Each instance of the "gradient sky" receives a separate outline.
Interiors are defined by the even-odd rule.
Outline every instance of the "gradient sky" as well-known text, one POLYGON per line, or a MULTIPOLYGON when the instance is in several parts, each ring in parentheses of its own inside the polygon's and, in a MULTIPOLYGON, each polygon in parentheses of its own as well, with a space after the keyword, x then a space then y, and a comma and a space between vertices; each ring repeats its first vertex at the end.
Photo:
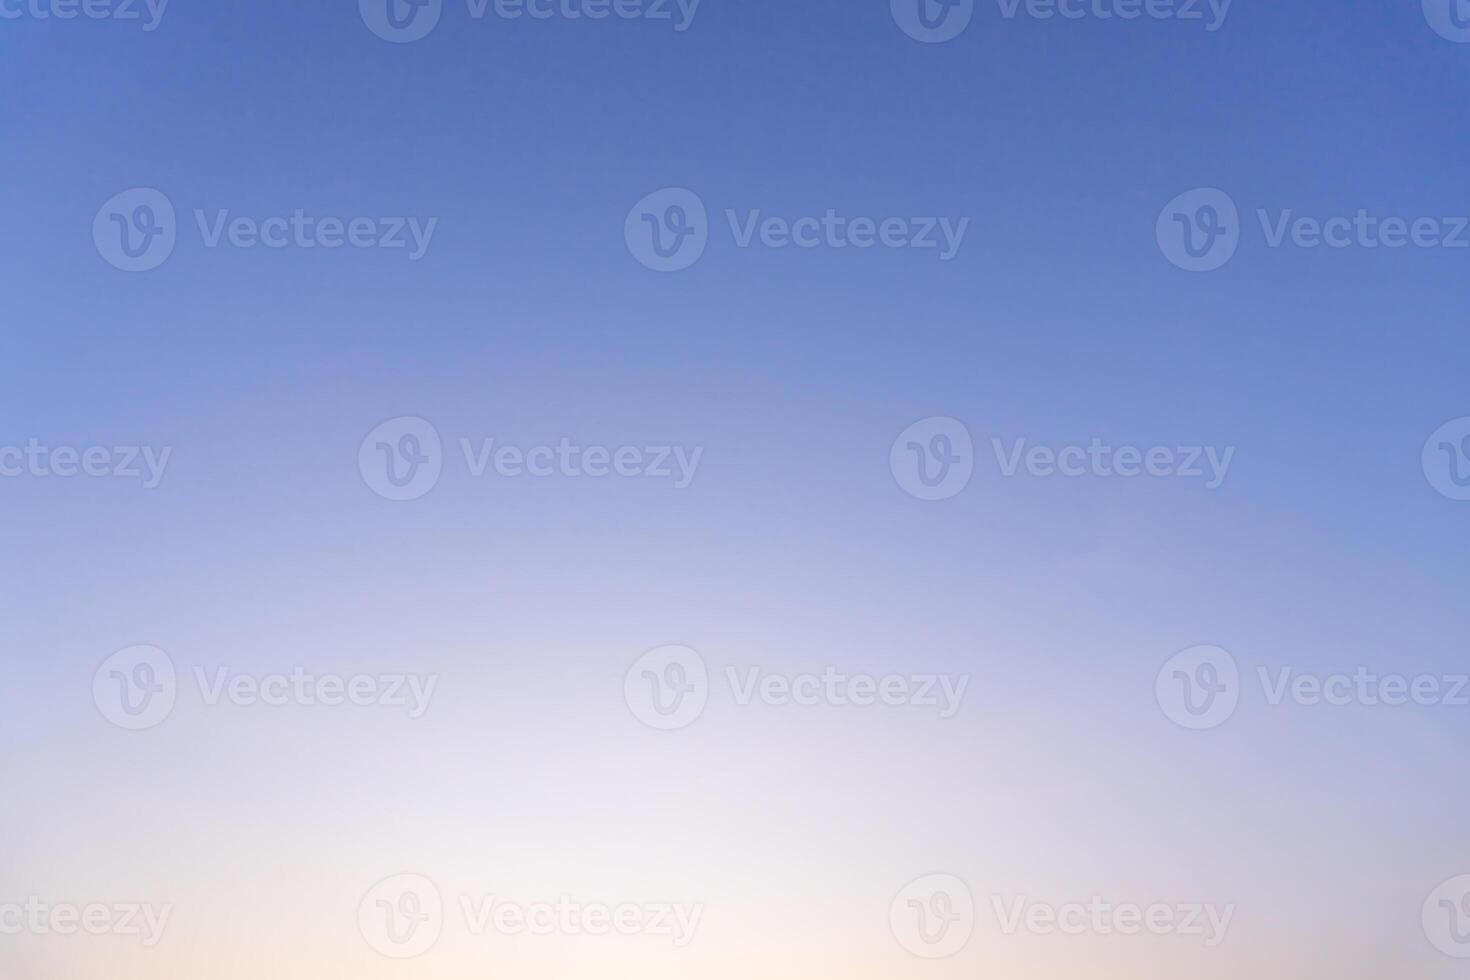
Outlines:
POLYGON ((1221 31, 1182 22, 1008 19, 982 2, 964 35, 932 46, 904 36, 884 0, 704 0, 688 32, 658 21, 472 21, 458 0, 424 41, 390 45, 368 32, 353 2, 173 3, 156 31, 118 22, 0 20, 5 226, 0 242, 0 444, 173 446, 167 478, 153 491, 119 480, 0 479, 0 651, 12 682, 0 690, 0 901, 166 901, 178 906, 166 943, 148 951, 120 939, 0 938, 0 973, 33 978, 903 977, 1464 978, 1470 968, 1434 951, 1419 924, 1425 895, 1470 867, 1463 757, 1470 708, 1269 707, 1249 685, 1234 719, 1208 733, 1176 728, 1154 703, 1154 675, 1175 652, 1205 642, 1230 649, 1244 670, 1464 672, 1470 505, 1435 494, 1419 465, 1428 434, 1470 411, 1470 252, 1268 249, 1255 209, 1311 215, 1466 216, 1470 49, 1434 34, 1415 0, 1236 0, 1221 31), (404 965, 376 956, 355 929, 358 899, 382 877, 425 873, 449 893, 704 903, 705 929, 684 952, 649 939, 473 939, 450 929, 433 954, 404 965), (693 728, 660 733, 638 725, 621 698, 624 671, 646 650, 674 642, 723 667, 971 674, 965 710, 947 721, 918 710, 740 707, 719 696, 693 728), (1001 936, 986 915, 963 953, 936 963, 909 957, 888 933, 889 899, 931 871, 960 876, 978 896, 1236 903, 1230 941, 1001 936), (429 714, 205 705, 188 690, 163 726, 130 734, 107 723, 89 695, 98 664, 134 643, 164 648, 181 668, 439 673, 429 714), (457 439, 704 447, 696 482, 470 479, 457 457, 457 439), (1064 446, 1097 436, 1116 444, 1236 446, 1230 479, 1216 492, 1185 481, 999 477, 990 438, 1064 446), (440 218, 429 253, 204 248, 193 211, 440 218), (736 248, 723 209, 771 214, 969 217, 961 253, 736 248), (1160 255, 1153 228, 1166 201, 1196 186, 1226 189, 1242 210, 1246 240, 1220 272, 1186 274, 1160 255), (939 504, 909 498, 889 474, 889 446, 906 425, 933 415, 965 421, 981 455, 967 491, 939 504), (363 485, 357 446, 385 418, 428 418, 449 444, 444 478, 424 500, 389 503, 363 485), (90 230, 102 202, 134 186, 163 190, 181 213, 177 251, 159 270, 129 276, 99 258, 90 230), (693 269, 661 276, 637 264, 622 238, 629 208, 660 187, 689 187, 709 206, 713 240, 693 269))

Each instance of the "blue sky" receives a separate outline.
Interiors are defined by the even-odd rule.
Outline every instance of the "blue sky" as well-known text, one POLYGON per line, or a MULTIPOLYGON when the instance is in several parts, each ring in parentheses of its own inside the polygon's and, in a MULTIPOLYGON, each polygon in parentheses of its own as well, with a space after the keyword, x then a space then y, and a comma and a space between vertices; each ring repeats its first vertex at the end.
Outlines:
MULTIPOLYGON (((1168 892, 1187 827, 1162 828, 1152 850, 1138 828, 1183 807, 1193 828, 1251 860, 1204 859, 1200 880, 1261 910, 1221 969, 1287 976, 1288 929, 1344 928, 1326 963, 1296 950, 1298 969, 1451 971, 1418 934, 1418 903, 1439 881, 1469 870, 1457 780, 1466 709, 1299 711, 1268 708, 1256 692, 1229 726, 1193 739, 1156 715, 1153 674, 1176 651, 1205 642, 1229 648, 1244 668, 1463 670, 1468 505, 1434 492, 1419 461, 1430 432, 1467 415, 1467 249, 1271 248, 1257 216, 1470 216, 1463 170, 1470 48, 1436 35, 1417 2, 1235 1, 1219 31, 1181 20, 1039 19, 978 2, 967 31, 938 45, 906 37, 884 1, 700 2, 693 21, 473 19, 458 0, 424 40, 393 45, 371 33, 353 3, 171 4, 155 29, 118 21, 1 19, 6 223, 0 308, 0 444, 173 446, 168 478, 154 491, 121 481, 0 479, 0 526, 11 545, 0 588, 17 682, 0 732, 52 746, 0 766, 30 797, 10 830, 61 846, 47 814, 81 798, 52 775, 80 768, 121 794, 157 776, 157 813, 179 812, 193 793, 280 819, 272 804, 217 781, 230 770, 317 786, 295 750, 352 760, 351 744, 440 762, 389 805, 407 827, 416 812, 451 814, 414 860, 449 854, 493 793, 455 781, 480 744, 553 745, 550 771, 486 763, 503 781, 592 786, 638 842, 640 792, 658 792, 641 760, 705 769, 672 811, 703 814, 733 792, 743 805, 691 833, 693 852, 721 853, 776 795, 793 823, 897 843, 848 881, 838 852, 794 861, 790 891, 820 902, 936 869, 1063 882, 1123 881, 1168 892), (960 719, 919 779, 933 732, 905 721, 841 725, 830 743, 806 720, 749 725, 721 712, 684 744, 646 743, 601 699, 642 651, 687 643, 716 663, 972 671, 978 716, 960 719), (187 711, 160 730, 120 744, 85 695, 98 662, 133 643, 159 644, 181 663, 428 665, 445 673, 449 707, 421 737, 368 727, 345 736, 319 717, 279 730, 187 711), (458 440, 704 447, 696 482, 472 479, 459 459, 458 440), (1212 492, 1190 481, 1002 477, 990 440, 1064 446, 1099 437, 1118 445, 1236 447, 1228 481, 1212 492), (422 260, 388 249, 206 248, 193 213, 438 219, 422 260), (960 250, 739 248, 725 214, 968 219, 960 250), (445 476, 424 499, 399 504, 376 497, 354 464, 365 433, 400 415, 430 419, 446 443, 445 476), (976 475, 962 494, 934 504, 911 499, 889 472, 890 444, 907 425, 935 415, 961 419, 976 442, 976 475), (178 245, 159 269, 130 275, 100 257, 90 230, 104 201, 138 186, 160 190, 178 211, 178 245), (1189 274, 1162 255, 1154 230, 1165 203, 1194 188, 1221 188, 1240 209, 1241 243, 1223 269, 1189 274), (707 208, 709 247, 688 270, 650 272, 624 242, 625 218, 646 194, 687 187, 707 208), (893 783, 873 809, 857 751, 877 753, 893 783), (1302 901, 1273 906, 1263 883, 1290 859, 1302 901), (796 743, 809 770, 760 770, 741 750, 778 757, 796 743), (1016 835, 1016 866, 969 830, 1016 835), (1129 841, 1115 866, 1090 856, 1120 835, 1129 841)), ((1064 964, 1005 953, 983 963, 1045 978, 1064 964)), ((507 826, 536 840, 539 797, 521 797, 507 826)), ((150 879, 201 902, 229 884, 190 885, 183 871, 150 879)), ((49 872, 44 848, 22 860, 2 849, 33 891, 49 872)), ((1167 953, 1109 967, 1159 977, 1181 968, 1167 953)), ((281 823, 272 833, 287 853, 310 852, 312 838, 281 823)), ((373 855, 358 824, 341 881, 373 855)), ((743 879, 728 901, 749 915, 766 899, 743 879)), ((321 826, 349 825, 358 811, 319 800, 321 826)), ((122 888, 142 871, 114 864, 98 880, 122 888)), ((572 849, 605 846, 594 830, 572 826, 572 849)), ((729 929, 731 947, 760 949, 759 934, 729 929)), ((115 842, 123 828, 83 823, 80 831, 115 842)), ((821 959, 810 935, 785 954, 821 959)), ((865 954, 832 974, 884 966, 865 954)))

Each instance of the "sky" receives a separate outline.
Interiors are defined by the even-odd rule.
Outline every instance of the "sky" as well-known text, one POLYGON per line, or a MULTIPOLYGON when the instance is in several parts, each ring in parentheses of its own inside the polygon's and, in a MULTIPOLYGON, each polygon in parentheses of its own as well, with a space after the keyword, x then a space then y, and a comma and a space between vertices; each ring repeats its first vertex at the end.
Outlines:
POLYGON ((1464 833, 1470 492, 1469 192, 1462 177, 1470 78, 1470 3, 1424 0, 1175 3, 899 0, 530 2, 157 4, 66 0, 0 0, 6 275, 0 288, 0 617, 0 780, 0 969, 7 977, 216 978, 750 977, 1276 978, 1470 975, 1470 846, 1464 833), (584 913, 536 933, 513 923, 560 902, 630 915, 629 935, 598 935, 584 913), (63 934, 66 911, 91 908, 100 934, 63 934), (1130 931, 1127 905, 1165 924, 1130 931))

